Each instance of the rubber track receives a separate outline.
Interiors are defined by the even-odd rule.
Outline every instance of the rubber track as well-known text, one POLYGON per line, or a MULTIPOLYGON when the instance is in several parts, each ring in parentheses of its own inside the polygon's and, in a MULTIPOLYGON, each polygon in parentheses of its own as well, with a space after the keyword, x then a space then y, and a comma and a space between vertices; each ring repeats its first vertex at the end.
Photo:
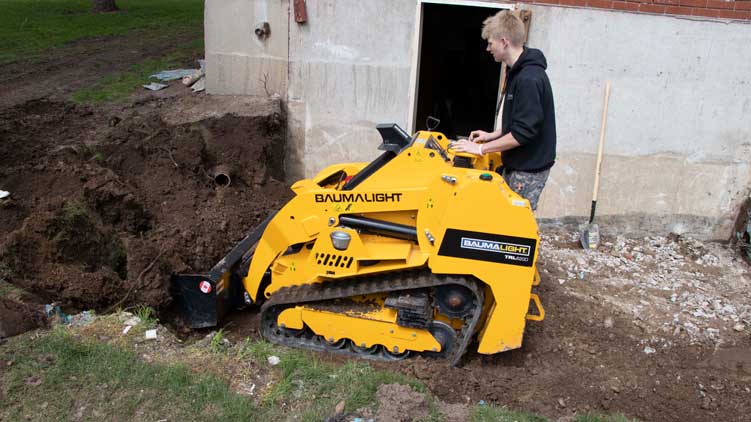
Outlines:
POLYGON ((458 345, 448 358, 452 366, 457 365, 467 348, 481 316, 484 299, 484 292, 480 284, 474 277, 433 274, 426 270, 383 273, 375 275, 351 278, 299 286, 284 287, 274 292, 261 308, 262 317, 262 330, 264 337, 274 342, 293 347, 299 347, 322 351, 332 352, 369 359, 391 361, 396 358, 385 355, 372 355, 352 352, 348 349, 330 349, 317 336, 308 339, 305 335, 293 336, 276 335, 276 318, 283 309, 289 306, 355 296, 439 286, 450 284, 457 284, 469 288, 474 294, 473 312, 464 318, 464 324, 457 339, 458 345))

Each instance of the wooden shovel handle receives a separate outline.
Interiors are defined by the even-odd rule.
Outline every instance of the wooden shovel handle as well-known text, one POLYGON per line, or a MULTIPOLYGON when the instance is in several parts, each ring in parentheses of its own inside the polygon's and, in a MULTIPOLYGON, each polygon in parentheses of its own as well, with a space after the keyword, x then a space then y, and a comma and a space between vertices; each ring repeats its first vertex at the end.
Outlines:
POLYGON ((602 157, 603 153, 603 148, 606 126, 608 107, 611 84, 611 82, 607 80, 606 86, 601 121, 601 126, 596 165, 596 170, 592 201, 596 203, 599 187, 599 182, 601 170, 602 157))

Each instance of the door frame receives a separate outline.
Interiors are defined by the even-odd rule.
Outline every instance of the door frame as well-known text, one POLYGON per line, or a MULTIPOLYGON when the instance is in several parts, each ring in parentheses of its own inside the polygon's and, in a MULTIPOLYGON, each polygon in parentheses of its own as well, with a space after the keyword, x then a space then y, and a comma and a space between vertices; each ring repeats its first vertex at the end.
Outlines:
MULTIPOLYGON (((423 15, 424 4, 438 4, 464 6, 481 7, 502 10, 516 10, 515 4, 502 3, 498 3, 487 1, 465 0, 416 0, 415 28, 413 32, 412 49, 412 60, 410 70, 409 105, 407 124, 407 128, 408 133, 414 133, 416 125, 416 111, 419 86, 418 82, 420 67, 420 59, 422 43, 423 15)), ((498 92, 500 96, 503 80, 501 79, 498 92)))

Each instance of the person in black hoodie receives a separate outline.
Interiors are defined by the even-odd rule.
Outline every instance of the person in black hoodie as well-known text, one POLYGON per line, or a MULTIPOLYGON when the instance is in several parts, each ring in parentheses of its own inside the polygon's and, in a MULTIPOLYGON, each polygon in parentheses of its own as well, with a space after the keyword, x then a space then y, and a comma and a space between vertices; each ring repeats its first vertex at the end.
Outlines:
POLYGON ((510 188, 529 201, 531 208, 536 211, 538 200, 556 158, 556 131, 553 95, 551 86, 545 70, 548 65, 542 51, 523 46, 525 31, 524 26, 520 19, 508 11, 501 11, 483 22, 482 37, 488 41, 487 49, 493 56, 496 62, 503 62, 509 67, 504 92, 498 107, 503 109, 501 129, 491 132, 479 130, 472 131, 468 140, 457 141, 452 145, 455 151, 481 155, 492 152, 502 152, 503 165, 502 174, 510 188))

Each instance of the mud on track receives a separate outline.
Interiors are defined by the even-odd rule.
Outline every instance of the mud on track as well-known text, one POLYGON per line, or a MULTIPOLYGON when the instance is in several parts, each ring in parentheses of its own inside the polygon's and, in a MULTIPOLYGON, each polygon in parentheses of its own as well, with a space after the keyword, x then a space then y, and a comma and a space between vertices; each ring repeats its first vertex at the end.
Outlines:
POLYGON ((10 283, 38 297, 40 303, 58 302, 68 310, 94 309, 102 312, 113 306, 143 304, 162 309, 170 305, 169 277, 172 272, 201 271, 211 267, 251 228, 288 199, 291 193, 283 183, 282 167, 284 118, 277 104, 268 113, 243 117, 224 113, 220 107, 214 114, 220 116, 179 124, 166 123, 162 115, 194 116, 191 107, 206 107, 192 98, 152 99, 117 109, 102 110, 63 102, 34 100, 0 111, 0 186, 13 195, 0 203, 0 264, 10 283), (217 186, 212 176, 217 165, 226 165, 232 170, 232 183, 226 187, 217 186))

